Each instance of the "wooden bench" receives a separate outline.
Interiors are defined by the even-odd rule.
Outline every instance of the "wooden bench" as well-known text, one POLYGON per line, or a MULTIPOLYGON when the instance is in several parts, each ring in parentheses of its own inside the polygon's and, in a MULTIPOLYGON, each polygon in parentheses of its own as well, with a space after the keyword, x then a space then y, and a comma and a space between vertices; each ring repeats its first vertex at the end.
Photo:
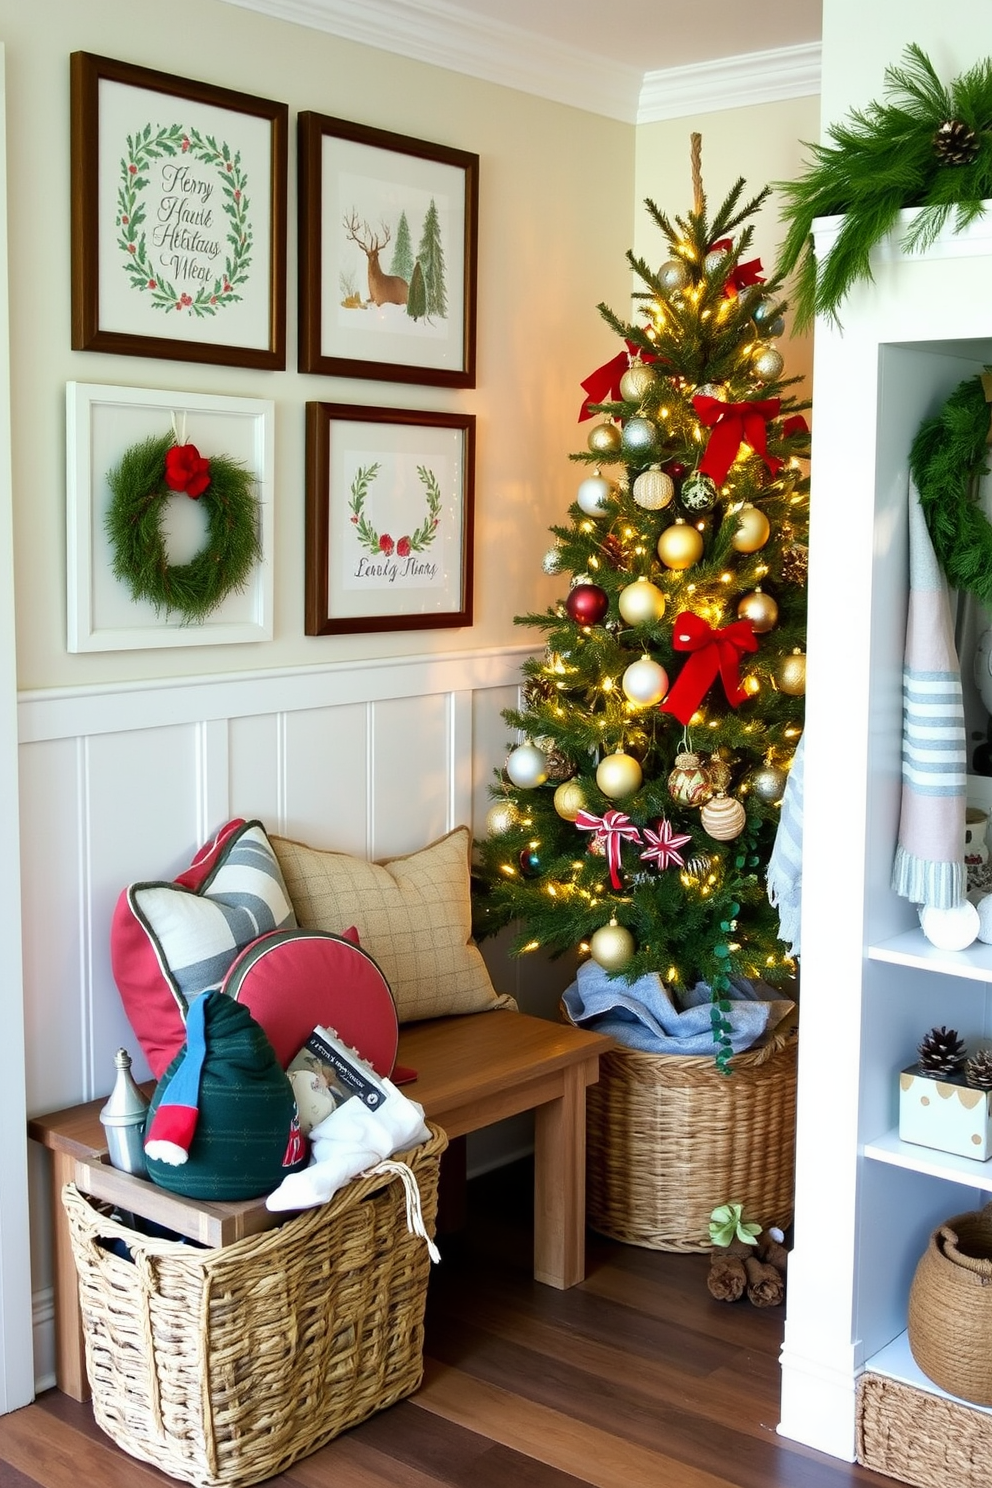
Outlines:
MULTIPOLYGON (((598 1077, 599 1057, 613 1042, 604 1036, 516 1012, 496 1011, 434 1020, 401 1028, 398 1061, 419 1071, 417 1080, 403 1088, 452 1139, 531 1108, 535 1114, 535 1168, 534 1279, 562 1290, 584 1279, 585 1270, 585 1091, 598 1077)), ((57 1387, 78 1401, 89 1399, 75 1269, 60 1193, 66 1182, 208 1245, 224 1245, 282 1222, 285 1216, 269 1213, 262 1198, 239 1203, 209 1203, 183 1198, 108 1166, 100 1113, 106 1097, 28 1121, 28 1134, 51 1152, 57 1387)))

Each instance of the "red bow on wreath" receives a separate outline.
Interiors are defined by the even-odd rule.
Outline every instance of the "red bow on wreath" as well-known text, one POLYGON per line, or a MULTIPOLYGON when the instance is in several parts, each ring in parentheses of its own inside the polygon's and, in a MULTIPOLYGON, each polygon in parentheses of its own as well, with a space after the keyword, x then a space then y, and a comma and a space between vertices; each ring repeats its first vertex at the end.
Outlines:
POLYGON ((660 709, 674 715, 683 725, 687 725, 717 676, 721 676, 728 703, 735 708, 748 697, 739 684, 739 666, 741 654, 758 650, 758 642, 749 620, 734 622, 720 630, 711 628, 703 618, 691 612, 683 612, 676 619, 673 632, 674 649, 691 653, 660 709))
POLYGON ((639 354, 642 361, 650 364, 657 360, 657 356, 641 351, 627 340, 627 352, 621 352, 593 372, 580 384, 586 395, 581 407, 578 422, 593 416, 592 405, 621 400, 620 380, 629 367, 631 357, 639 354))
POLYGON ((726 403, 705 394, 693 395, 693 406, 702 424, 713 428, 698 470, 708 475, 719 485, 724 481, 743 441, 764 460, 771 476, 775 476, 783 463, 781 459, 767 453, 767 420, 778 416, 781 401, 776 398, 750 402, 726 403))
MULTIPOLYGON (((764 283, 765 280, 761 273, 762 267, 760 257, 745 263, 738 263, 730 272, 723 286, 723 292, 726 297, 734 297, 742 287, 764 283)), ((729 253, 733 248, 732 239, 724 238, 710 245, 709 252, 721 251, 729 253)))
POLYGON ((583 810, 579 810, 574 823, 580 830, 597 832, 603 835, 612 888, 619 891, 622 886, 619 876, 622 840, 641 842, 640 831, 624 813, 611 809, 601 818, 583 810))
POLYGON ((191 443, 170 446, 165 455, 165 482, 171 491, 184 492, 193 499, 199 498, 210 484, 210 463, 208 459, 201 457, 197 448, 191 443))

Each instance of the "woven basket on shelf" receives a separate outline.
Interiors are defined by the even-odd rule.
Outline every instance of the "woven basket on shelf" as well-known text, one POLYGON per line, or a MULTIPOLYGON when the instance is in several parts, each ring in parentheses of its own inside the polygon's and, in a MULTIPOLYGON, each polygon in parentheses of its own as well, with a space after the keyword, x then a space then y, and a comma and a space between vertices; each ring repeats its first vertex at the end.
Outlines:
POLYGON ((858 1381, 856 1455, 860 1464, 920 1488, 987 1488, 992 1479, 992 1418, 982 1411, 882 1375, 866 1372, 858 1381))
MULTIPOLYGON (((307 1211, 278 1228, 215 1250, 148 1238, 106 1216, 71 1184, 62 1190, 79 1280, 87 1367, 96 1421, 122 1449, 177 1478, 199 1485, 248 1485, 276 1475, 344 1430, 416 1390, 422 1377, 423 1321, 430 1261, 425 1239, 408 1231, 406 1190, 399 1174, 355 1179, 326 1205, 307 1211), (131 1261, 107 1249, 107 1242, 126 1245, 131 1261)), ((441 1129, 431 1128, 431 1139, 398 1159, 409 1165, 419 1188, 425 1228, 433 1234, 440 1155, 448 1141, 441 1129)))
POLYGON ((913 1357, 925 1375, 950 1394, 977 1405, 992 1406, 992 1201, 981 1210, 954 1216, 934 1231, 916 1269, 910 1292, 908 1315, 908 1338, 913 1357))
POLYGON ((786 1227, 791 1221, 793 1208, 797 1047, 796 1031, 779 1031, 763 1046, 732 1057, 733 1075, 720 1075, 711 1057, 652 1054, 618 1046, 600 1057, 600 1079, 587 1093, 587 1218, 593 1229, 609 1237, 648 1248, 686 1252, 710 1250, 709 1221, 713 1209, 726 1202, 741 1203, 762 1225, 786 1227))

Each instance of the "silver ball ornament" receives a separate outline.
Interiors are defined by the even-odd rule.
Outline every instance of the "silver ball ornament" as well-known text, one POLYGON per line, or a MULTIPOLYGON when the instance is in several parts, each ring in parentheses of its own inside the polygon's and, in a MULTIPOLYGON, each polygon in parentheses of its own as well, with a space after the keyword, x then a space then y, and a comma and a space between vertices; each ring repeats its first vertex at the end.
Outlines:
POLYGON ((546 551, 541 561, 542 570, 546 575, 553 576, 561 572, 563 564, 560 546, 556 545, 546 551))
POLYGON ((777 337, 783 334, 785 329, 785 320, 780 314, 774 314, 775 304, 771 299, 762 299, 751 313, 756 324, 760 329, 763 336, 777 337))
POLYGON ((545 754, 531 743, 525 743, 512 750, 506 762, 506 772, 512 783, 521 789, 532 789, 544 784, 548 778, 548 766, 545 754))
POLYGON ((715 276, 722 271, 726 273, 729 250, 715 249, 706 254, 703 261, 704 272, 709 276, 715 276))
POLYGON ((579 485, 576 499, 579 506, 585 514, 594 517, 606 515, 608 502, 614 493, 611 485, 597 470, 594 474, 585 478, 579 485))
POLYGON ((670 295, 681 291, 689 285, 691 277, 690 270, 684 261, 677 259, 671 259, 662 264, 658 271, 657 278, 663 293, 670 295))
POLYGON ((659 703, 667 693, 669 684, 667 674, 661 666, 645 655, 641 659, 630 664, 624 672, 621 681, 622 690, 628 699, 639 706, 649 706, 659 703))
POLYGON ((621 447, 625 452, 635 455, 648 455, 657 445, 658 431, 656 425, 647 418, 636 416, 627 421, 623 428, 621 439, 621 447))
POLYGON ((711 510, 716 501, 718 493, 716 485, 711 477, 698 471, 694 471, 687 476, 682 485, 680 493, 680 501, 687 510, 696 513, 711 510))
POLYGON ((781 376, 784 369, 784 359, 779 351, 773 346, 768 345, 762 348, 754 357, 751 364, 755 376, 761 381, 766 383, 774 381, 781 376))
POLYGON ((663 618, 666 606, 665 596, 661 590, 644 576, 625 587, 620 593, 617 601, 619 613, 624 621, 631 626, 655 623, 663 618))
POLYGON ((590 937, 589 946, 592 959, 606 971, 619 971, 631 960, 635 951, 635 941, 629 930, 611 920, 608 925, 599 927, 590 937))
POLYGON ((515 803, 509 800, 499 800, 490 807, 486 817, 486 823, 487 835, 491 837, 505 835, 520 823, 521 813, 515 803))
POLYGON ((605 756, 599 763, 596 773, 596 783, 603 794, 613 799, 619 799, 633 794, 639 789, 643 779, 642 768, 637 760, 621 751, 617 751, 613 754, 605 756))
POLYGON ((621 438, 620 430, 616 424, 608 421, 595 425, 591 430, 587 438, 588 449, 596 453, 615 453, 620 450, 621 438))
POLYGON ((695 387, 695 395, 702 396, 707 396, 722 402, 726 402, 728 398, 727 387, 723 384, 706 383, 695 387))
POLYGON ((621 396, 625 401, 639 403, 654 385, 655 379, 654 373, 649 365, 636 360, 621 377, 619 388, 621 396))
POLYGON ((670 504, 674 495, 674 484, 670 476, 657 465, 653 465, 646 470, 641 472, 634 481, 632 491, 633 500, 642 509, 650 511, 662 509, 670 504))

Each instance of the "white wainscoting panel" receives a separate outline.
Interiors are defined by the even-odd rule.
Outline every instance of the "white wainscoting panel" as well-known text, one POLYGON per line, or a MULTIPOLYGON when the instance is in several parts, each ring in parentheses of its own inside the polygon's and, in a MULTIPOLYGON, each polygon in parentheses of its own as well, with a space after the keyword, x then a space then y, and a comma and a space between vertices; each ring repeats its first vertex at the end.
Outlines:
MULTIPOLYGON (((115 1049, 129 1047, 139 1079, 150 1073, 127 1023, 111 972, 108 932, 121 888, 137 880, 174 878, 201 844, 230 816, 261 819, 269 831, 360 856, 379 858, 415 851, 463 822, 482 835, 493 768, 501 766, 511 734, 500 714, 517 703, 521 663, 531 648, 519 647, 252 674, 21 695, 18 706, 28 1113, 40 1113, 98 1097, 111 1088, 115 1049)), ((47 1236, 50 1220, 43 1164, 32 1157, 30 1180, 36 1335, 51 1326, 41 1301, 52 1281, 47 1236)), ((516 974, 500 978, 501 990, 515 991, 516 974)), ((52 1357, 47 1337, 38 1348, 38 1360, 52 1357)))

